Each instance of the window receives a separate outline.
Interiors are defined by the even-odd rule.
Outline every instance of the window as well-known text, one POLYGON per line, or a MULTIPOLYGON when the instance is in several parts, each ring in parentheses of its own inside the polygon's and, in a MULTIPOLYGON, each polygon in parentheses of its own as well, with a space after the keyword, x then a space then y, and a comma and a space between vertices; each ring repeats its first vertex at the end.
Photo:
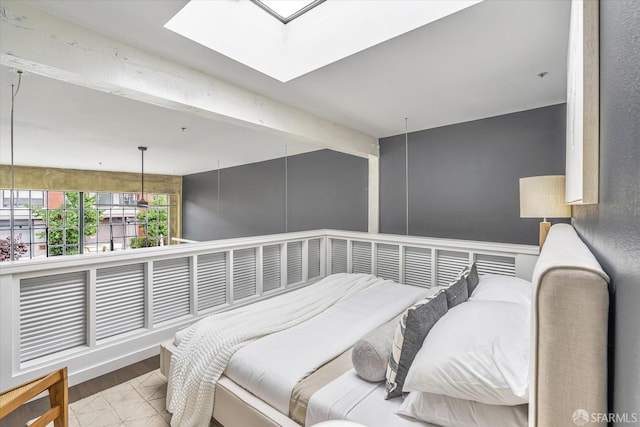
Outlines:
MULTIPOLYGON (((71 255, 83 253, 102 253, 133 248, 163 245, 169 241, 169 196, 165 194, 146 194, 145 198, 150 201, 148 207, 143 209, 137 207, 137 195, 132 193, 96 193, 23 190, 14 192, 13 229, 15 259, 24 259, 51 256, 71 255)), ((0 261, 10 260, 11 220, 11 190, 2 190, 0 209, 0 261)))
MULTIPOLYGON (((19 208, 29 206, 44 206, 44 191, 14 191, 14 208, 19 208)), ((11 190, 3 190, 1 193, 1 204, 2 208, 10 209, 11 203, 11 190)))
POLYGON ((300 16, 306 12, 312 9, 325 1, 326 0, 290 0, 286 1, 278 0, 252 0, 254 4, 255 4, 280 21, 285 24, 300 16))

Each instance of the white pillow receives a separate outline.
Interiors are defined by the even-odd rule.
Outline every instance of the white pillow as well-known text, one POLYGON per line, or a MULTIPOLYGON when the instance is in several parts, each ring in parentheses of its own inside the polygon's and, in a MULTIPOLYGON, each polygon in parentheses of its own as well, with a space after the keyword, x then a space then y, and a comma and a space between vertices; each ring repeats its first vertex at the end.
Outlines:
POLYGON ((499 275, 484 275, 480 277, 479 283, 468 300, 503 301, 531 305, 533 288, 531 282, 515 277, 499 275))
POLYGON ((396 413, 444 427, 493 427, 497 426, 528 427, 528 405, 511 406, 495 405, 488 405, 473 401, 458 399, 448 396, 418 392, 411 392, 406 398, 396 413))
POLYGON ((518 405, 528 402, 528 382, 530 343, 530 307, 526 305, 495 301, 469 301, 452 308, 434 325, 409 369, 403 388, 404 392, 418 391, 445 395, 466 400, 472 400, 487 404, 502 405, 518 405))

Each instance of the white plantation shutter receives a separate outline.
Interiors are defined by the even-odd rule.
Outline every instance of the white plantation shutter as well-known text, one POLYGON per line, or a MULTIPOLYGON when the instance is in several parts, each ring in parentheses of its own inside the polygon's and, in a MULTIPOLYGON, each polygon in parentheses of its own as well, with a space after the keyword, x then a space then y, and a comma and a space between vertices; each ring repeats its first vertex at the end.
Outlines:
POLYGON ((476 257, 476 266, 479 274, 494 274, 510 276, 515 276, 515 257, 510 257, 479 254, 476 257))
POLYGON ((145 281, 144 264, 133 264, 129 265, 98 269, 96 275, 96 336, 97 340, 145 327, 145 281))
POLYGON ((437 272, 437 284, 440 286, 446 286, 455 280, 464 267, 469 264, 469 257, 468 253, 439 250, 437 253, 437 262, 436 266, 437 272))
POLYGON ((409 247, 405 247, 404 256, 404 283, 409 285, 420 286, 430 288, 432 285, 432 252, 430 248, 409 247))
POLYGON ((197 285, 198 299, 198 311, 204 310, 210 308, 226 303, 227 262, 227 252, 220 252, 210 254, 198 255, 197 266, 197 275, 198 281, 197 285))
MULTIPOLYGON (((50 354, 87 344, 87 272, 75 272, 48 276, 40 278, 22 279, 20 283, 20 361, 24 362, 50 354)), ((8 342, 1 345, 9 345, 8 342)))
POLYGON ((190 280, 189 259, 185 257, 181 258, 155 261, 153 265, 153 318, 155 324, 164 321, 176 318, 190 313, 190 280))
POLYGON ((352 241, 352 273, 371 273, 371 242, 352 241))
POLYGON ((321 239, 312 239, 308 241, 308 279, 314 278, 320 276, 321 272, 320 264, 321 260, 320 257, 321 239))
POLYGON ((398 282, 399 280, 399 266, 400 262, 399 255, 399 246, 386 244, 376 244, 376 276, 386 279, 398 282))
POLYGON ((237 300, 251 296, 256 295, 256 280, 257 276, 256 267, 256 248, 233 250, 233 299, 237 301, 237 300))
POLYGON ((287 242, 287 284, 292 284, 297 283, 302 281, 302 244, 301 240, 296 242, 287 242))
POLYGON ((263 292, 273 290, 281 287, 282 266, 281 263, 281 245, 277 244, 275 245, 263 246, 263 292))
POLYGON ((340 239, 331 239, 331 274, 342 273, 347 272, 347 241, 340 239))

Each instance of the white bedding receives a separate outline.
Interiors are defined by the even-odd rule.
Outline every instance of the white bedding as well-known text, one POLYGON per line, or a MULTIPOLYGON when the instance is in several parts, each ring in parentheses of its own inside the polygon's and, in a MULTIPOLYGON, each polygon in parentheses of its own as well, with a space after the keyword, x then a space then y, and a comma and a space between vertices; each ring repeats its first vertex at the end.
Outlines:
POLYGON ((195 426, 208 425, 213 412, 214 394, 216 383, 230 359, 237 350, 260 338, 292 327, 314 317, 340 301, 366 290, 390 282, 366 274, 338 274, 325 278, 319 282, 296 291, 226 312, 216 314, 201 320, 188 328, 171 359, 167 395, 167 408, 173 415, 170 423, 175 426, 195 426))
POLYGON ((226 376, 284 414, 288 415, 292 390, 299 381, 352 346, 362 336, 400 314, 404 309, 434 290, 388 282, 375 288, 366 290, 350 298, 337 303, 322 313, 294 327, 257 340, 237 351, 230 360, 225 372, 226 376))
POLYGON ((384 382, 376 383, 367 382, 359 378, 353 369, 352 369, 314 393, 309 402, 307 410, 305 425, 310 426, 323 421, 343 419, 360 423, 370 427, 438 427, 434 425, 407 417, 395 414, 402 403, 402 398, 385 400, 385 387, 384 382))

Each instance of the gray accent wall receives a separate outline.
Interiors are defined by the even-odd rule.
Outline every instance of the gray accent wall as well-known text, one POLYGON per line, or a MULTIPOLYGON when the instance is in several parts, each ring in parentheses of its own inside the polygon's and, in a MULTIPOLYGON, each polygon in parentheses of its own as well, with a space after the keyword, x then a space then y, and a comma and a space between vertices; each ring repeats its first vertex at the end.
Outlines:
MULTIPOLYGON (((272 160, 229 168, 221 169, 219 183, 217 170, 183 176, 183 237, 187 239, 206 240, 280 233, 285 232, 285 158, 272 160), (218 205, 218 183, 220 188, 218 205)), ((368 226, 368 163, 366 159, 326 150, 312 152, 288 157, 287 162, 288 178, 287 182, 288 232, 323 228, 332 228, 357 231, 366 231, 368 226)))
POLYGON ((322 150, 311 153, 290 157, 288 165, 288 204, 289 208, 288 223, 288 231, 298 231, 322 228, 328 228, 357 231, 368 231, 368 159, 348 155, 329 150, 322 150))
MULTIPOLYGON (((409 133, 408 138, 409 170, 409 234, 423 236, 537 245, 540 219, 523 219, 519 217, 519 178, 540 175, 565 174, 565 103, 542 108, 409 133)), ((406 221, 405 196, 405 134, 380 139, 380 231, 384 233, 405 234, 406 221)))
MULTIPOLYGON (((610 392, 614 402, 611 410, 619 414, 636 414, 640 417, 640 130, 640 2, 619 0, 600 2, 600 153, 599 204, 574 207, 575 228, 594 253, 610 277, 613 291, 611 325, 614 332, 609 339, 614 350, 610 358, 610 392)), ((621 426, 633 424, 617 423, 621 426)))

